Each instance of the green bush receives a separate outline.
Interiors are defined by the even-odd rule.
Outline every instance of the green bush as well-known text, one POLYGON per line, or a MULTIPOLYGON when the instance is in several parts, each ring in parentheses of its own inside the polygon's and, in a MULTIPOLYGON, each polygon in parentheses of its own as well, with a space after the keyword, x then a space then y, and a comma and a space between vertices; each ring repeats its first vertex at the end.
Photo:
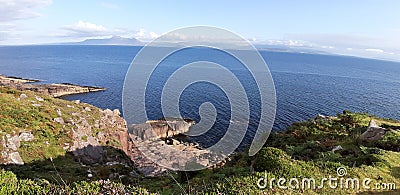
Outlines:
POLYGON ((400 132, 394 131, 388 131, 382 139, 376 142, 377 147, 387 150, 389 150, 399 152, 400 150, 400 132))
POLYGON ((255 161, 254 168, 257 171, 272 170, 278 168, 279 168, 280 164, 283 159, 288 159, 289 157, 286 152, 280 149, 271 147, 267 147, 263 148, 257 153, 255 161))

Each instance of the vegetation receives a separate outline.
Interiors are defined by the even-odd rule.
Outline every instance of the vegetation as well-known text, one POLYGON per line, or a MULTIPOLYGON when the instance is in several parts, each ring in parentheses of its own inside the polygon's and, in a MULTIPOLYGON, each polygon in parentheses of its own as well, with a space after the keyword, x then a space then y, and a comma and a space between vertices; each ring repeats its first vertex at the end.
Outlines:
MULTIPOLYGON (((63 150, 61 144, 70 141, 67 133, 71 130, 66 127, 54 122, 53 118, 58 117, 57 110, 62 110, 64 120, 75 116, 70 113, 78 112, 88 106, 93 110, 97 108, 84 104, 79 104, 69 107, 73 103, 66 101, 45 96, 41 107, 32 106, 35 96, 33 92, 23 92, 29 97, 28 101, 17 101, 22 92, 0 87, 0 138, 8 134, 16 134, 23 130, 28 130, 34 132, 35 142, 22 143, 18 151, 26 165, 5 165, 0 168, 0 194, 79 194, 146 194, 150 193, 167 194, 270 194, 278 193, 285 194, 311 194, 400 193, 394 189, 375 189, 383 184, 390 184, 392 188, 400 186, 400 132, 395 130, 400 128, 400 122, 395 120, 378 118, 365 113, 353 113, 346 111, 334 117, 318 118, 293 124, 284 131, 272 133, 264 147, 253 157, 248 156, 246 151, 237 153, 231 156, 231 160, 222 167, 194 172, 172 172, 160 177, 144 177, 140 175, 109 178, 113 174, 128 175, 136 170, 119 165, 107 166, 84 166, 74 160, 73 155, 63 150), (367 178, 371 178, 371 189, 338 187, 332 190, 327 183, 322 188, 312 189, 307 188, 283 189, 277 187, 276 180, 273 187, 259 188, 260 178, 276 179, 281 178, 291 179, 314 178, 318 185, 322 179, 330 176, 340 178, 357 178, 361 181, 367 178), (368 143, 357 138, 365 131, 371 119, 377 120, 378 125, 391 130, 380 140, 368 143), (336 174, 339 167, 347 169, 347 174, 341 177, 336 174)), ((95 112, 91 113, 92 118, 98 117, 95 112)), ((97 134, 102 129, 96 129, 97 134)), ((110 145, 109 151, 114 150, 110 145)), ((121 152, 115 149, 114 153, 121 152)))

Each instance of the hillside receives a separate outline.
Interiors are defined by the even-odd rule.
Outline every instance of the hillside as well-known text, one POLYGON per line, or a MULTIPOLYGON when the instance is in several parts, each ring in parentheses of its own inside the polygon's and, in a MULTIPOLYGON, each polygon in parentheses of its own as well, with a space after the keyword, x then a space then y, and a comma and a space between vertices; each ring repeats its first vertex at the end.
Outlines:
POLYGON ((1 154, 0 159, 0 195, 15 192, 19 194, 36 194, 40 193, 57 194, 144 194, 148 193, 183 194, 204 193, 237 194, 271 194, 275 193, 290 194, 346 194, 383 192, 384 193, 400 193, 394 187, 400 186, 400 121, 381 119, 367 114, 346 112, 334 117, 319 116, 314 119, 293 124, 283 132, 271 133, 267 143, 255 157, 249 157, 246 152, 234 154, 224 166, 195 172, 168 172, 164 175, 156 177, 146 177, 139 171, 135 162, 137 153, 133 153, 125 122, 119 115, 119 111, 103 110, 78 101, 71 102, 28 91, 20 91, 0 86, 0 150, 1 154), (318 182, 329 176, 339 178, 357 178, 361 181, 370 178, 371 189, 362 188, 356 189, 339 185, 334 189, 329 186, 327 180, 323 188, 311 189, 306 188, 284 189, 277 186, 277 178, 298 178, 313 178, 318 182), (371 129, 383 130, 380 139, 374 140, 370 137, 363 139, 361 135, 371 129), (336 174, 339 168, 346 171, 341 177, 336 174), (386 189, 376 189, 376 184, 385 184, 386 189), (371 126, 370 123, 375 123, 380 127, 371 126), (265 187, 263 181, 268 181, 265 187), (273 187, 269 187, 271 180, 273 187))

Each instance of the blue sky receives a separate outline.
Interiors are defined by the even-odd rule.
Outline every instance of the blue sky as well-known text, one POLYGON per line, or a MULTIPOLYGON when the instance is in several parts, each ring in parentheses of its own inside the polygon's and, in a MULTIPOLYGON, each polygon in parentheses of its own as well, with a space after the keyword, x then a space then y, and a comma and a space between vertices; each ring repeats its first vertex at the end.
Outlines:
POLYGON ((400 60, 400 1, 394 0, 347 0, 325 1, 318 0, 290 1, 286 0, 274 1, 231 1, 224 0, 180 1, 176 0, 162 1, 144 1, 122 0, 109 1, 103 0, 0 0, 0 45, 36 44, 84 40, 88 38, 96 38, 109 37, 115 35, 126 37, 134 37, 144 41, 149 41, 162 34, 180 27, 196 25, 208 25, 225 28, 241 35, 258 44, 264 44, 283 45, 293 47, 308 47, 333 53, 378 58, 400 60))

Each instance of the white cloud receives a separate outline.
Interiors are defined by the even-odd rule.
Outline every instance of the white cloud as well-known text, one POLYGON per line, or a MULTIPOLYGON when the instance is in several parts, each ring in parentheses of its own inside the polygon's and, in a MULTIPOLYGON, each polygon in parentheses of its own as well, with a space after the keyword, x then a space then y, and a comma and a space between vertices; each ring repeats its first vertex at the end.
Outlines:
POLYGON ((330 46, 321 46, 321 48, 326 49, 334 49, 336 47, 330 46))
POLYGON ((385 51, 381 49, 375 49, 369 48, 364 50, 368 52, 380 53, 384 53, 385 51))
POLYGON ((154 39, 160 36, 159 34, 158 36, 158 34, 154 32, 151 32, 149 33, 151 38, 154 39))
MULTIPOLYGON (((189 39, 190 38, 186 35, 177 33, 169 33, 166 35, 164 35, 163 39, 175 41, 181 41, 189 39)), ((193 37, 192 39, 194 39, 193 37)))
POLYGON ((160 35, 156 34, 158 33, 153 32, 149 32, 146 30, 142 28, 138 30, 133 34, 133 37, 140 40, 147 41, 154 39, 160 36, 160 35))
POLYGON ((257 41, 258 43, 263 44, 272 45, 276 45, 292 47, 310 47, 315 46, 311 43, 306 41, 298 40, 274 40, 270 39, 272 40, 257 41))
POLYGON ((53 2, 50 0, 0 0, 0 22, 8 22, 18 20, 35 18, 41 16, 41 14, 33 10, 36 8, 41 7, 48 5, 49 5, 53 2))
POLYGON ((64 36, 84 37, 106 36, 113 34, 105 27, 104 26, 92 23, 79 20, 76 24, 72 25, 64 26, 63 29, 66 30, 67 30, 67 34, 64 36))
POLYGON ((145 36, 146 32, 146 30, 144 29, 140 29, 133 35, 137 38, 143 38, 145 36))
POLYGON ((160 36, 157 33, 145 30, 146 29, 132 30, 125 28, 108 28, 105 26, 98 24, 81 20, 72 25, 66 25, 61 27, 61 31, 54 33, 53 36, 65 39, 57 42, 70 41, 76 41, 88 38, 108 38, 112 36, 119 36, 124 37, 135 38, 142 41, 148 41, 160 36))
POLYGON ((19 20, 26 20, 36 18, 41 16, 38 9, 49 5, 53 2, 50 0, 0 0, 0 43, 17 43, 22 41, 24 39, 20 36, 23 36, 25 32, 33 29, 26 29, 29 28, 24 25, 19 24, 19 20))

